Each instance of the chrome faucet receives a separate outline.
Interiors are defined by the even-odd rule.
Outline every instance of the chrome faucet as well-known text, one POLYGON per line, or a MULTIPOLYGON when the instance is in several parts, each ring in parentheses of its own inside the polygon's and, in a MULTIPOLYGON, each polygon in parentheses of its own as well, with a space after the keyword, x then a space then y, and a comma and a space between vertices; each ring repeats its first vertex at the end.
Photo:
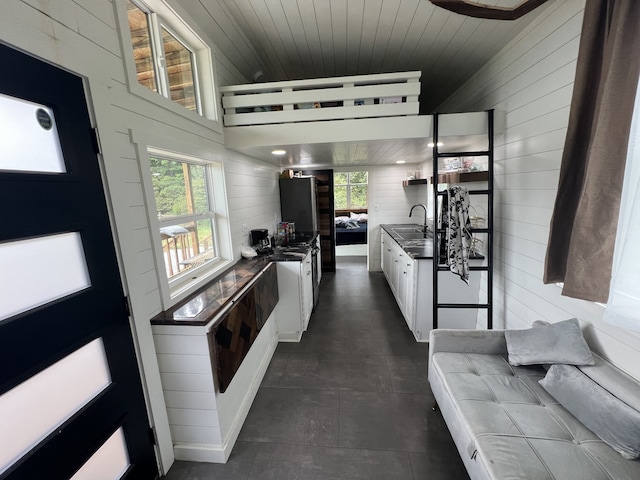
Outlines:
POLYGON ((409 215, 410 218, 411 216, 414 208, 417 207, 422 207, 424 210, 424 218, 423 229, 423 233, 427 234, 427 207, 423 204, 416 204, 411 207, 411 209, 409 215))

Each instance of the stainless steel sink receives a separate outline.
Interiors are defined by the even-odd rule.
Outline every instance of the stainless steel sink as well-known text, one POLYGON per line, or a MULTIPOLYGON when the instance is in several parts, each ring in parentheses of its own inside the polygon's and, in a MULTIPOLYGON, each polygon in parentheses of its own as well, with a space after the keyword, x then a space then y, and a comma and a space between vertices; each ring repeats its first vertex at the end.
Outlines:
POLYGON ((407 232, 408 233, 399 233, 397 234, 405 240, 412 240, 423 239, 427 238, 426 234, 425 234, 421 232, 415 232, 411 233, 407 232))
POLYGON ((417 226, 413 227, 395 227, 391 229, 396 233, 401 236, 404 234, 411 233, 422 233, 421 227, 417 226))
POLYGON ((423 248, 427 246, 432 246, 432 239, 422 238, 414 240, 409 240, 405 242, 404 247, 416 247, 423 248))

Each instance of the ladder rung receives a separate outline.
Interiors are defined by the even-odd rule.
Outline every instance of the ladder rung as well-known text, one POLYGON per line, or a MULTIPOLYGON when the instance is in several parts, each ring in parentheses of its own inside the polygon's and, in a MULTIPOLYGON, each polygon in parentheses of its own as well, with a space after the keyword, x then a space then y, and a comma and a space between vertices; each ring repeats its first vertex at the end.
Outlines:
MULTIPOLYGON (((489 267, 487 266, 478 266, 470 265, 469 268, 470 271, 489 271, 489 267)), ((439 265, 438 267, 438 271, 450 271, 450 270, 449 266, 443 265, 439 265)))
MULTIPOLYGON (((470 195, 487 195, 491 192, 490 191, 486 189, 482 190, 469 190, 468 193, 470 195)), ((448 194, 446 190, 439 190, 437 194, 440 196, 444 196, 448 194)))
POLYGON ((437 155, 438 157, 449 158, 453 158, 463 156, 467 157, 468 156, 489 156, 489 151, 470 151, 468 152, 438 152, 437 155))
POLYGON ((491 307, 487 304, 463 304, 449 303, 443 304, 439 303, 435 305, 438 308, 448 308, 452 309, 463 308, 488 308, 491 307))
MULTIPOLYGON (((469 231, 471 233, 491 233, 491 229, 487 228, 470 228, 469 231)), ((439 228, 437 230, 436 228, 436 233, 440 233, 440 234, 448 232, 447 231, 447 229, 439 228)))

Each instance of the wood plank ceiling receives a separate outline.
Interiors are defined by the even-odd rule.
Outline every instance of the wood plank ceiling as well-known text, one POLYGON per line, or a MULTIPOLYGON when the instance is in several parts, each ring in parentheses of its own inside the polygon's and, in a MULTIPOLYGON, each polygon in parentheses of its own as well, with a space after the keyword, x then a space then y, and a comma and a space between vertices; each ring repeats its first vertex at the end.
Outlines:
MULTIPOLYGON (((259 81, 275 81, 418 70, 422 71, 420 105, 420 113, 431 113, 472 75, 477 71, 528 24, 557 0, 552 0, 515 21, 487 20, 463 16, 436 6, 426 0, 181 0, 180 4, 222 50, 236 69, 250 81, 261 71, 263 75, 259 81)), ((485 5, 513 8, 523 0, 482 0, 485 5)))

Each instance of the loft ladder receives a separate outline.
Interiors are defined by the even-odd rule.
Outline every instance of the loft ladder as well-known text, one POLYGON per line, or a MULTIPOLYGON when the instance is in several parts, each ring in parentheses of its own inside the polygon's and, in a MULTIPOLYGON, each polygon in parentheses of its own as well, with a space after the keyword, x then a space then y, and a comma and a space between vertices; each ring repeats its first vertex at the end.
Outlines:
POLYGON ((488 137, 487 150, 477 151, 440 152, 438 147, 439 123, 439 113, 433 115, 433 215, 434 222, 433 254, 433 329, 439 328, 438 316, 441 309, 485 309, 487 313, 487 329, 493 329, 493 229, 494 149, 494 110, 486 111, 488 124, 487 133, 488 137), (441 190, 438 171, 439 159, 458 157, 488 157, 488 170, 487 189, 469 190, 469 196, 486 195, 487 201, 487 215, 486 228, 471 228, 471 233, 483 233, 487 234, 486 254, 487 258, 486 264, 481 266, 473 265, 469 267, 470 271, 487 271, 487 288, 486 303, 440 303, 438 293, 438 272, 449 271, 448 265, 442 263, 440 245, 445 240, 446 228, 438 228, 438 197, 442 197, 442 209, 447 208, 447 189, 441 190))

